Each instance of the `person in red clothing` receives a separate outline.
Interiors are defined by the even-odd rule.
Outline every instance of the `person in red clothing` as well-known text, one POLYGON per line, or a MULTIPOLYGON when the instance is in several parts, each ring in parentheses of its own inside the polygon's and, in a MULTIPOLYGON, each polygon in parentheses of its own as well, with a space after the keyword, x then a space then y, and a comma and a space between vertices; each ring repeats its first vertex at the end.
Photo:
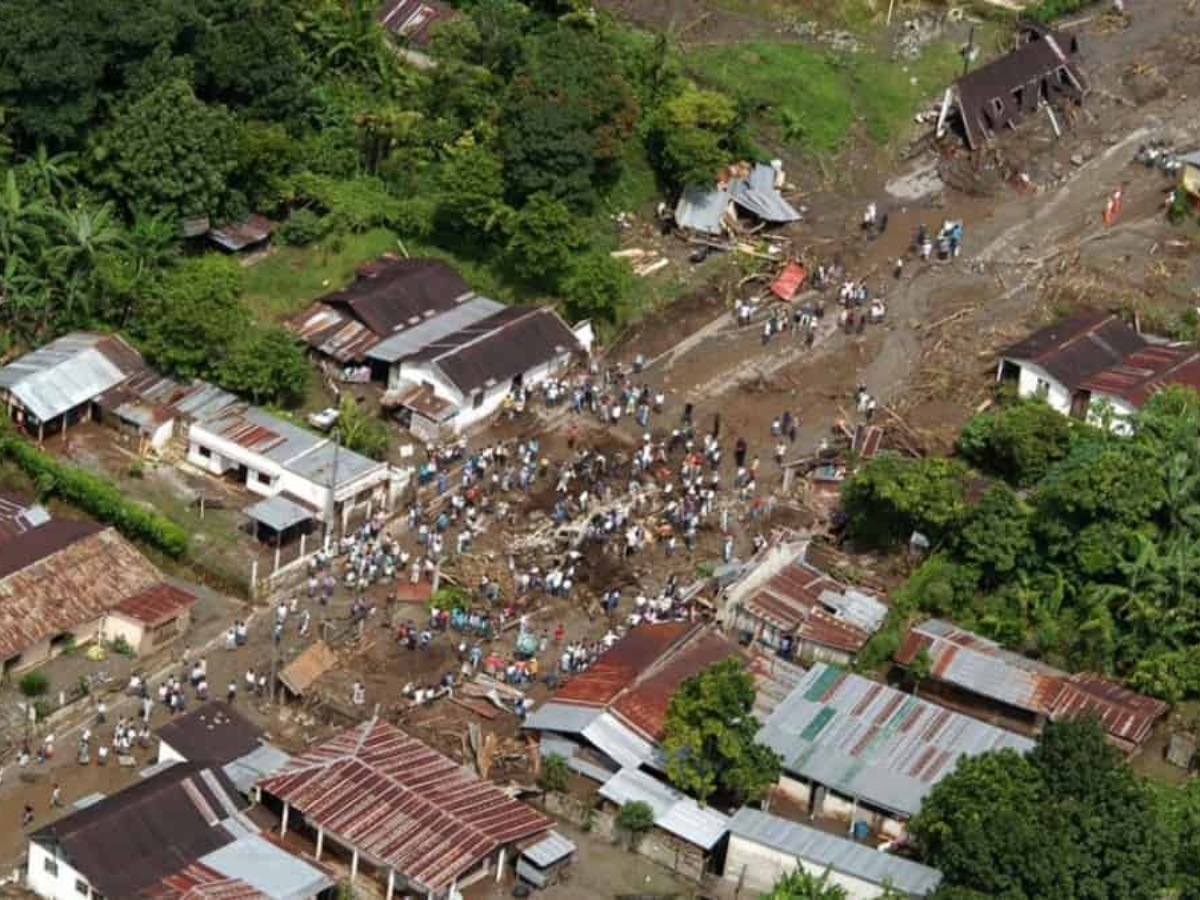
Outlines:
POLYGON ((556 627, 554 631, 554 640, 555 644, 561 644, 565 635, 565 630, 564 625, 560 622, 556 627))

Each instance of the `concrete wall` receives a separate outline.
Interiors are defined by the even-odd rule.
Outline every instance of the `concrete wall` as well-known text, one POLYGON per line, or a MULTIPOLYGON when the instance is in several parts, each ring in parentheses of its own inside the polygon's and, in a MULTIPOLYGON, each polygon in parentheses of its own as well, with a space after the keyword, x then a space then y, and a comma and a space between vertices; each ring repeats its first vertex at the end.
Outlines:
POLYGON ((35 894, 48 900, 86 900, 91 896, 90 885, 82 875, 36 842, 30 841, 28 858, 27 885, 35 894), (77 884, 80 880, 88 887, 85 892, 77 891, 77 884), (47 871, 47 863, 56 868, 56 872, 47 871))
POLYGON ((890 814, 856 802, 851 798, 818 785, 814 786, 804 780, 783 774, 774 789, 775 794, 815 816, 827 819, 841 820, 847 823, 847 834, 853 821, 866 821, 872 829, 892 838, 899 838, 905 833, 905 820, 897 818, 890 814))
POLYGON ((124 638, 138 655, 149 655, 167 645, 186 632, 190 621, 190 614, 186 610, 170 622, 164 623, 167 627, 165 631, 160 631, 159 627, 149 628, 143 623, 119 613, 109 613, 104 620, 103 632, 107 639, 112 640, 119 636, 124 638))
POLYGON ((1069 391, 1042 368, 1030 363, 1013 361, 1019 367, 1018 394, 1022 397, 1032 397, 1044 393, 1045 399, 1052 408, 1064 415, 1069 415, 1071 406, 1071 396, 1069 391))
MULTIPOLYGON (((740 886, 740 897, 753 897, 768 891, 779 878, 799 867, 818 877, 826 871, 826 867, 802 858, 798 858, 736 835, 731 834, 724 869, 724 879, 740 886)), ((845 890, 849 900, 873 900, 884 892, 881 887, 863 879, 830 870, 828 876, 828 882, 845 890)))
POLYGON ((1115 396, 1100 393, 1096 393, 1091 396, 1087 417, 1090 424, 1099 426, 1107 413, 1111 418, 1110 431, 1121 436, 1128 436, 1132 434, 1131 420, 1137 409, 1123 399, 1115 396))

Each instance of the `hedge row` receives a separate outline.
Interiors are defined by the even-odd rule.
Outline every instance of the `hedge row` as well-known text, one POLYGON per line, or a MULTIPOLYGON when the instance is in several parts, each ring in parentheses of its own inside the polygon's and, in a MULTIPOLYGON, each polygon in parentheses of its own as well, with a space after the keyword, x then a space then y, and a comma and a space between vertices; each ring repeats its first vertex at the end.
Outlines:
POLYGON ((144 542, 175 558, 184 557, 188 548, 188 534, 172 521, 155 512, 146 509, 126 499, 114 484, 88 472, 62 463, 22 439, 12 436, 0 437, 0 458, 12 459, 33 481, 39 494, 55 496, 82 509, 101 521, 113 525, 126 537, 144 542))

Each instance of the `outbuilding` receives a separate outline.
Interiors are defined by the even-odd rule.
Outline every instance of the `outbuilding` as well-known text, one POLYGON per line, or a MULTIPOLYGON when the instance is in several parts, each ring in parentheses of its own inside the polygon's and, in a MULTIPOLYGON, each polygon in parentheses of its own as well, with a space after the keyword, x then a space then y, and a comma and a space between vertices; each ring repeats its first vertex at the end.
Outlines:
POLYGON ((735 885, 736 897, 755 897, 768 892, 779 878, 798 869, 818 877, 827 874, 828 883, 845 891, 847 900, 875 900, 890 889, 910 898, 926 897, 936 889, 943 879, 940 871, 842 837, 751 808, 742 808, 729 821, 730 836, 723 871, 724 880, 735 885))

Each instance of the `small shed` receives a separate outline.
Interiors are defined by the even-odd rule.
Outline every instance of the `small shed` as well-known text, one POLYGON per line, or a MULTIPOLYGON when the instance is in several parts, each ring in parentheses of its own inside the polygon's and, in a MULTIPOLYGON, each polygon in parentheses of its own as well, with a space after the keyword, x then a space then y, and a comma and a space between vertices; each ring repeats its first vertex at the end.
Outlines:
POLYGON ((538 888, 544 888, 557 882, 562 872, 572 863, 577 848, 572 842, 554 830, 523 851, 517 862, 516 870, 517 876, 538 888))
POLYGON ((229 223, 208 232, 208 240, 227 253, 238 253, 263 247, 269 241, 272 231, 272 225, 265 216, 253 214, 241 222, 229 223))
POLYGON ((164 582, 149 588, 124 600, 106 614, 103 633, 110 639, 123 638, 137 655, 147 655, 169 645, 188 630, 191 618, 190 611, 197 598, 186 591, 164 582))
POLYGON ((1166 752, 1166 758, 1168 762, 1183 769, 1190 771, 1194 764, 1196 753, 1196 736, 1190 733, 1183 732, 1172 734, 1166 752))
POLYGON ((324 641, 317 641, 300 654, 279 673, 279 680, 291 695, 302 699, 318 679, 337 665, 336 655, 324 641))

